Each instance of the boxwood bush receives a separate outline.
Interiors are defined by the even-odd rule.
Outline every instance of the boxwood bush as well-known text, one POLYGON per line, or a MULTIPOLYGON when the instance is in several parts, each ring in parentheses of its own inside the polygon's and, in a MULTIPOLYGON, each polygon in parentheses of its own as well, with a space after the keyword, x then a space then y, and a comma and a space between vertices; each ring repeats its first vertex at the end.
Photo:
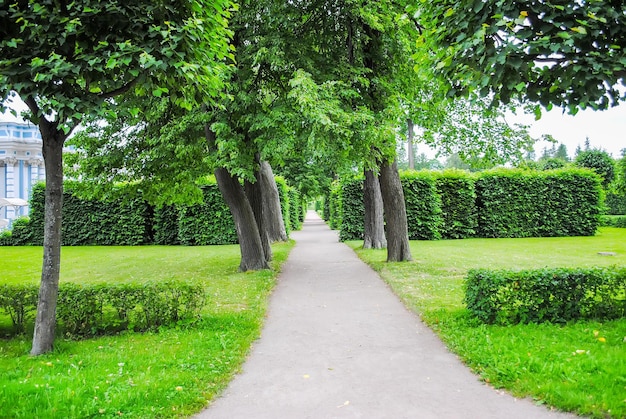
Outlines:
MULTIPOLYGON (((124 330, 142 331, 157 330, 161 326, 170 325, 180 321, 190 321, 196 319, 206 302, 205 290, 202 286, 183 282, 168 281, 160 282, 113 284, 86 284, 60 283, 57 314, 60 332, 66 336, 83 337, 114 333, 124 330)), ((28 324, 33 322, 39 288, 36 284, 0 285, 0 311, 9 316, 13 324, 13 334, 22 333, 28 324)))
POLYGON ((470 270, 466 280, 464 301, 472 314, 485 323, 494 324, 539 323, 543 322, 562 323, 573 320, 584 319, 606 320, 624 317, 626 313, 626 267, 596 268, 546 269, 519 271, 478 269, 470 270))

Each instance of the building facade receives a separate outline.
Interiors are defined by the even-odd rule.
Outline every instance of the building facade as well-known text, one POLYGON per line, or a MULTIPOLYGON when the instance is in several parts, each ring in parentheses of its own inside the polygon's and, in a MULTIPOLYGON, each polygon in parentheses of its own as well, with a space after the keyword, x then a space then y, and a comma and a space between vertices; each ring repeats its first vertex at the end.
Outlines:
MULTIPOLYGON (((38 127, 32 124, 15 122, 0 122, 0 198, 18 198, 28 201, 34 184, 45 179, 44 161, 42 155, 42 140, 38 127)), ((0 220, 4 219, 10 221, 17 217, 28 214, 28 206, 9 206, 0 207, 0 220)))

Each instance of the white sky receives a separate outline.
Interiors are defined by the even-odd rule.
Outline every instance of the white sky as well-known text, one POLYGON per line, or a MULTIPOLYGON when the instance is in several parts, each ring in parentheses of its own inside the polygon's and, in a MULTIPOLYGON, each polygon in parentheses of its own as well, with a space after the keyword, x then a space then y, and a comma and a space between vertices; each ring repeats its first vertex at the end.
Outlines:
MULTIPOLYGON (((564 113, 559 109, 554 109, 549 112, 544 112, 540 120, 534 122, 534 117, 520 118, 521 122, 531 125, 531 135, 538 137, 545 134, 550 134, 557 140, 557 144, 562 143, 566 145, 569 154, 572 158, 578 145, 584 148, 585 138, 589 138, 591 148, 599 148, 605 150, 615 158, 621 157, 621 149, 626 148, 626 104, 603 111, 596 111, 590 110, 580 111, 574 116, 564 113)), ((545 147, 551 148, 551 144, 540 142, 535 145, 535 151, 538 158, 545 147)))

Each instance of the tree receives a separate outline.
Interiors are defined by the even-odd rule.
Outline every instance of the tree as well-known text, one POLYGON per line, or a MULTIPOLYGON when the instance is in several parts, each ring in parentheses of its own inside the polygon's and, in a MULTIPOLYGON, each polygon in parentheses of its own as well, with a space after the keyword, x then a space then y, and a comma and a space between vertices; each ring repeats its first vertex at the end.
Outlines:
POLYGON ((492 93, 494 101, 505 103, 516 97, 539 103, 549 109, 554 105, 569 109, 572 114, 580 108, 606 109, 625 99, 626 93, 617 86, 626 78, 626 15, 623 2, 615 0, 562 2, 522 1, 510 2, 495 0, 478 1, 470 0, 422 0, 419 6, 419 20, 424 29, 421 39, 433 52, 434 65, 439 72, 450 81, 450 95, 465 94, 468 90, 477 89, 485 96, 492 93))
POLYGON ((28 107, 27 118, 39 127, 42 137, 46 176, 44 252, 40 292, 31 354, 37 355, 51 350, 53 345, 60 262, 63 178, 62 149, 67 138, 85 115, 113 112, 113 98, 132 90, 140 94, 150 93, 156 96, 171 94, 174 102, 181 106, 189 106, 200 99, 205 100, 219 93, 223 66, 218 63, 229 55, 227 21, 231 4, 226 0, 215 0, 208 9, 202 2, 188 1, 119 3, 106 1, 84 0, 80 2, 29 1, 1 2, 0 9, 3 24, 0 30, 0 109, 12 104, 6 100, 13 94, 19 95, 28 107), (171 86, 187 86, 170 94, 171 86))
POLYGON ((605 188, 612 182, 615 177, 615 162, 607 152, 597 149, 593 149, 591 150, 583 151, 576 157, 575 162, 576 166, 588 168, 594 170, 603 180, 603 185, 605 188))
POLYGON ((560 143, 554 155, 555 158, 562 160, 565 162, 569 162, 569 158, 566 145, 562 143, 560 143))

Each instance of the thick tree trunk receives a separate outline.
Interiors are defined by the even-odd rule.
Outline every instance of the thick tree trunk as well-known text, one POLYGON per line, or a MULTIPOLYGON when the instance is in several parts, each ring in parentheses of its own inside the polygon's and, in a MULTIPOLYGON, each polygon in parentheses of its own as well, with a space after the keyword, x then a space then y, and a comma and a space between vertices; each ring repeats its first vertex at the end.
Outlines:
POLYGON ((32 344, 31 355, 40 355, 52 350, 55 336, 56 316, 60 268, 61 240, 63 193, 63 144, 67 136, 50 123, 42 119, 40 126, 43 142, 42 152, 44 157, 46 178, 45 195, 43 262, 36 317, 32 344))
POLYGON ((397 167, 397 163, 395 159, 391 165, 387 162, 383 162, 380 167, 380 185, 382 194, 384 209, 384 215, 386 223, 387 241, 388 246, 387 259, 388 262, 402 261, 408 261, 412 259, 409 245, 406 209, 403 191, 397 167))
POLYGON ((256 176, 258 180, 254 183, 246 181, 244 185, 245 193, 254 215, 259 233, 262 246, 266 261, 270 261, 272 258, 272 252, 267 230, 263 195, 264 191, 259 180, 261 176, 257 170, 256 176))
POLYGON ((232 176, 225 168, 219 168, 214 171, 219 189, 233 216, 238 237, 241 253, 241 262, 239 267, 240 271, 244 271, 265 269, 269 268, 264 251, 258 228, 254 214, 243 188, 236 177, 232 176))
POLYGON ((274 175, 271 167, 269 163, 261 160, 259 174, 256 181, 260 183, 262 193, 264 224, 270 242, 286 241, 288 239, 282 214, 280 197, 274 175))
POLYGON ((364 170, 365 177, 364 182, 364 207, 365 211, 364 218, 364 238, 363 249, 381 249, 387 246, 384 228, 383 204, 379 180, 371 170, 364 170))

